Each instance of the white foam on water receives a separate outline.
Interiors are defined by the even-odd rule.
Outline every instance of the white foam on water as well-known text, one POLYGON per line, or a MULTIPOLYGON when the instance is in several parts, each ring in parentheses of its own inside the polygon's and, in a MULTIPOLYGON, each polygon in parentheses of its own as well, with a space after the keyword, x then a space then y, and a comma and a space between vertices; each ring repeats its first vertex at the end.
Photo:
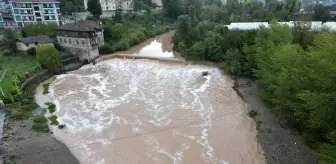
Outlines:
POLYGON ((212 105, 210 94, 220 87, 232 86, 232 82, 227 81, 223 78, 219 69, 211 67, 190 65, 185 66, 175 65, 167 65, 156 62, 150 62, 146 60, 129 60, 115 59, 102 62, 95 65, 87 65, 77 71, 62 75, 57 76, 56 80, 50 86, 50 95, 54 98, 54 102, 57 106, 57 114, 61 122, 65 124, 69 133, 74 134, 81 134, 90 133, 95 134, 108 133, 102 138, 89 140, 88 138, 82 137, 83 142, 80 148, 81 153, 88 162, 84 163, 110 163, 99 158, 99 154, 94 153, 92 147, 85 145, 99 143, 104 148, 108 149, 109 146, 113 145, 113 139, 121 138, 139 134, 144 134, 143 146, 150 148, 151 152, 145 152, 147 157, 156 163, 163 162, 157 155, 163 155, 169 159, 173 164, 183 163, 186 154, 191 147, 191 143, 200 147, 199 152, 204 163, 222 163, 224 162, 214 155, 214 149, 209 139, 213 121, 211 119, 218 107, 212 105), (180 131, 175 131, 171 134, 173 138, 169 138, 175 146, 173 149, 160 142, 162 140, 149 133, 180 126, 194 121, 199 122, 197 125, 189 125, 184 128, 188 129, 192 129, 192 133, 180 131), (202 71, 207 71, 211 73, 206 76, 202 76, 202 71), (106 136, 119 136, 110 138, 106 136))

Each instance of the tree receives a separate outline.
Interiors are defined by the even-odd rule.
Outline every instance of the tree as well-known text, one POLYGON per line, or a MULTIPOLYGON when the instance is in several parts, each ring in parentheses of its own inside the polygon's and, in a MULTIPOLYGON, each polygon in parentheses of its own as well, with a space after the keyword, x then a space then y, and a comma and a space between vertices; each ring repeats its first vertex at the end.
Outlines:
POLYGON ((107 41, 108 41, 112 39, 112 31, 110 27, 104 27, 104 40, 107 41))
POLYGON ((122 37, 124 32, 123 25, 119 23, 115 23, 117 24, 113 25, 112 30, 112 39, 115 41, 119 41, 122 37))
POLYGON ((42 45, 44 44, 40 45, 39 44, 36 48, 36 58, 39 64, 43 67, 49 70, 53 70, 57 68, 61 65, 60 62, 60 58, 59 53, 55 47, 52 45, 46 44, 42 45))
POLYGON ((4 32, 4 38, 1 44, 1 47, 3 47, 7 49, 12 52, 16 52, 16 41, 20 36, 18 32, 14 30, 10 29, 6 29, 4 32))
POLYGON ((97 19, 99 19, 102 14, 102 10, 101 5, 99 1, 100 0, 88 0, 87 5, 88 7, 88 11, 91 12, 92 15, 97 19))
POLYGON ((23 29, 22 28, 23 36, 25 37, 34 36, 43 35, 47 35, 51 37, 54 37, 55 35, 55 30, 57 27, 58 26, 56 22, 34 22, 32 23, 25 23, 25 25, 23 29))
POLYGON ((170 18, 176 19, 179 15, 183 14, 183 5, 181 0, 162 0, 163 8, 164 11, 166 16, 170 18))
POLYGON ((69 14, 73 12, 79 12, 84 11, 84 1, 82 0, 60 0, 60 5, 61 13, 64 14, 69 14))
POLYGON ((314 20, 318 21, 322 21, 322 23, 326 22, 327 21, 331 18, 329 14, 329 12, 326 6, 320 5, 316 5, 314 8, 314 20))

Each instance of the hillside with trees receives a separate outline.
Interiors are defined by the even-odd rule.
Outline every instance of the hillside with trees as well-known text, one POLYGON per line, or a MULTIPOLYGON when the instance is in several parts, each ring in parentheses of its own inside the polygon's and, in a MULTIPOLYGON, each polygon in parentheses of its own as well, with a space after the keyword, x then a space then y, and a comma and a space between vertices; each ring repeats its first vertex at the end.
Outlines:
MULTIPOLYGON (((206 60, 216 62, 226 73, 237 76, 245 76, 255 79, 262 87, 261 95, 267 105, 280 119, 284 119, 290 127, 294 128, 305 140, 307 144, 313 148, 321 164, 331 164, 336 162, 336 63, 335 48, 333 44, 336 40, 336 33, 329 31, 310 31, 311 22, 296 22, 293 28, 277 23, 276 19, 281 21, 289 19, 288 15, 298 10, 300 5, 297 0, 284 4, 268 4, 264 7, 255 2, 243 4, 228 0, 226 6, 218 5, 206 6, 202 8, 197 7, 199 3, 191 3, 184 10, 185 14, 178 17, 177 29, 173 41, 175 50, 181 52, 182 56, 191 60, 206 60), (230 30, 224 25, 232 21, 268 21, 273 19, 269 28, 262 27, 258 30, 249 30, 243 31, 236 29, 230 30)), ((304 20, 307 18, 299 18, 304 20)))

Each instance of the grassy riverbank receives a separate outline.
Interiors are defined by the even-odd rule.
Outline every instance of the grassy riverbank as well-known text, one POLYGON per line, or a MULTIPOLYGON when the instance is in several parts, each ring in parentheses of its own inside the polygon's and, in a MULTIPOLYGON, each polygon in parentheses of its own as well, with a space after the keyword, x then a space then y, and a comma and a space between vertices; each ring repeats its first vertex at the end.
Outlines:
POLYGON ((10 56, 0 56, 0 86, 2 90, 4 95, 0 94, 1 95, 5 97, 7 97, 12 94, 11 93, 11 81, 14 74, 21 76, 23 76, 32 72, 36 70, 37 62, 35 58, 29 55, 25 54, 14 54, 10 56))
MULTIPOLYGON (((76 159, 71 153, 66 146, 58 141, 53 137, 48 125, 49 123, 48 119, 44 116, 47 111, 47 109, 39 107, 34 101, 34 96, 36 93, 36 88, 44 81, 51 78, 53 74, 45 74, 33 80, 22 90, 27 93, 27 97, 23 100, 12 105, 7 106, 2 143, 5 154, 4 159, 4 164, 23 163, 38 163, 51 164, 55 163, 78 164, 80 163, 76 159)), ((50 113, 55 110, 53 105, 50 105, 50 113)))

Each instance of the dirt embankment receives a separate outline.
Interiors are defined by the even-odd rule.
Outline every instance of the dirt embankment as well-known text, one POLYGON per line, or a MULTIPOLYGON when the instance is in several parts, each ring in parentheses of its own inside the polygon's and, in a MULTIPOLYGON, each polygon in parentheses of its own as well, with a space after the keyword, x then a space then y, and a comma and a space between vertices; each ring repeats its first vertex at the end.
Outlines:
POLYGON ((31 130, 33 122, 32 120, 26 120, 11 122, 10 123, 6 117, 4 131, 4 136, 2 140, 2 147, 5 153, 5 159, 4 164, 8 163, 9 164, 15 163, 18 164, 79 164, 78 160, 74 157, 64 144, 60 142, 53 137, 51 133, 38 133, 31 130))
MULTIPOLYGON (((55 138, 52 133, 42 133, 36 132, 31 129, 33 124, 33 116, 43 115, 46 109, 41 107, 39 107, 32 112, 32 116, 28 119, 16 121, 10 118, 8 114, 5 120, 3 132, 3 137, 1 140, 1 148, 4 152, 4 164, 65 164, 79 164, 78 160, 76 159, 65 145, 57 140, 55 138)), ((43 84, 51 81, 44 81, 38 88, 39 92, 42 92, 43 88, 42 87, 43 84)), ((11 109, 9 105, 7 110, 11 109)))
POLYGON ((313 152, 304 144, 300 136, 296 135, 289 129, 282 128, 276 116, 272 112, 271 110, 266 108, 262 100, 259 96, 260 89, 256 83, 249 79, 243 78, 236 78, 235 86, 234 88, 244 101, 248 104, 249 108, 259 112, 255 119, 257 123, 258 134, 257 138, 264 152, 267 164, 318 164, 317 159, 313 156, 313 152))

